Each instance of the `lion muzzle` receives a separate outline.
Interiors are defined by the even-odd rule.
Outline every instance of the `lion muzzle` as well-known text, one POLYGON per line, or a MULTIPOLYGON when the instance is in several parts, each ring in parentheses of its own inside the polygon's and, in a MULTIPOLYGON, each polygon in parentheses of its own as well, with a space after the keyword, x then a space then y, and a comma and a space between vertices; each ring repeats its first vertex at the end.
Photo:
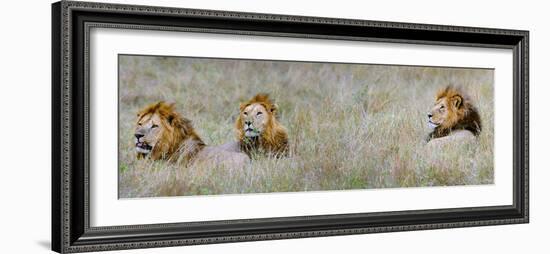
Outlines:
POLYGON ((144 136, 143 134, 137 133, 135 135, 136 139, 135 144, 136 151, 139 153, 145 154, 149 154, 151 151, 153 147, 146 142, 142 140, 144 136))

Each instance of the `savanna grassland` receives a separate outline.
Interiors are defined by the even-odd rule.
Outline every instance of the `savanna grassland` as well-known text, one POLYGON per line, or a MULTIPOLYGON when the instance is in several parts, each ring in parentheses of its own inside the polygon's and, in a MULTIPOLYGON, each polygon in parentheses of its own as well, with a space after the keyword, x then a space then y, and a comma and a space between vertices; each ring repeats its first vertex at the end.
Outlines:
POLYGON ((328 190, 493 184, 493 121, 494 111, 493 88, 493 70, 450 68, 260 61, 136 56, 120 55, 119 63, 119 198, 162 196, 200 195, 328 190), (258 93, 269 93, 279 108, 279 121, 288 129, 291 154, 288 158, 257 157, 245 168, 236 169, 220 167, 214 168, 189 167, 162 161, 136 160, 133 135, 138 109, 158 101, 174 102, 179 113, 191 120, 200 137, 209 145, 217 145, 236 140, 234 124, 239 112, 239 104, 258 93), (429 133, 426 114, 433 104, 436 91, 450 84, 460 87, 478 108, 484 129, 475 141, 433 148, 426 145, 425 139, 429 133))

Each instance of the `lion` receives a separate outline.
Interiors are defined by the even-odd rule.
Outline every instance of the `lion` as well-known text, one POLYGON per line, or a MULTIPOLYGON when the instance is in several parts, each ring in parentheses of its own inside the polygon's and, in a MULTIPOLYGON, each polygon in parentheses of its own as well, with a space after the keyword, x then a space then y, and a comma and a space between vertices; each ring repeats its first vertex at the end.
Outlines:
POLYGON ((182 116, 174 110, 174 104, 168 104, 163 101, 145 106, 137 115, 137 119, 134 136, 135 136, 135 148, 137 159, 149 158, 154 160, 182 161, 187 165, 199 162, 213 162, 219 164, 230 165, 236 167, 244 167, 249 160, 249 158, 246 154, 241 152, 229 151, 221 146, 207 146, 199 136, 193 127, 190 120, 182 116))
POLYGON ((442 143, 448 140, 460 140, 472 139, 480 134, 482 128, 480 116, 476 108, 468 98, 456 88, 448 86, 438 92, 436 96, 434 105, 428 114, 428 125, 432 131, 427 138, 428 144, 433 142, 442 143))
POLYGON ((277 157, 288 156, 289 151, 287 130, 277 119, 278 109, 277 105, 273 103, 267 94, 257 94, 248 101, 240 104, 240 113, 236 121, 235 127, 239 144, 241 150, 250 156, 254 153, 277 157))

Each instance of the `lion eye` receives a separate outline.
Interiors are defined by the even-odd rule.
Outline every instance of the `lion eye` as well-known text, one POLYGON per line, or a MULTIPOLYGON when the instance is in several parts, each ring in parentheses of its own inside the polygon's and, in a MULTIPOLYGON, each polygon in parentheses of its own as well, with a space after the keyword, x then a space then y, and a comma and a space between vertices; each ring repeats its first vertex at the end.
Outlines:
POLYGON ((152 127, 150 128, 157 128, 159 126, 156 124, 152 124, 152 127))
POLYGON ((249 114, 247 112, 243 112, 243 113, 245 116, 249 114))
POLYGON ((444 109, 444 105, 442 105, 441 104, 440 109, 444 109))
POLYGON ((257 116, 258 115, 264 114, 261 112, 257 112, 257 116))
POLYGON ((138 122, 138 126, 142 126, 142 123, 140 122, 138 122))

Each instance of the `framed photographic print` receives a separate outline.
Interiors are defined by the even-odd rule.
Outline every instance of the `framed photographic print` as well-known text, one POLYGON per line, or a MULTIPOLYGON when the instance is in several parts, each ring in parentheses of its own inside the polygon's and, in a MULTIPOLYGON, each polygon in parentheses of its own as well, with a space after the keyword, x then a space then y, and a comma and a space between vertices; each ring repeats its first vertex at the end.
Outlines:
POLYGON ((249 13, 63 1, 52 4, 52 250, 63 253, 248 241, 523 223, 528 223, 528 147, 528 31, 249 13))

